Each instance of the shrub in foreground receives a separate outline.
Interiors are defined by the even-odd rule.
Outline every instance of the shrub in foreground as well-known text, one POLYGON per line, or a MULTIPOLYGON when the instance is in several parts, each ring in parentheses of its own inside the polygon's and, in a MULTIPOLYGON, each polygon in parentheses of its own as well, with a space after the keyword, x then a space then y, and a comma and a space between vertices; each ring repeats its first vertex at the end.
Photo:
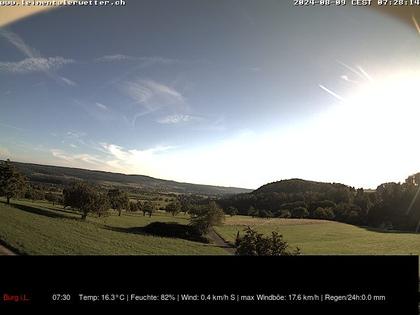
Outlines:
POLYGON ((236 251, 236 255, 255 256, 282 256, 299 255, 300 251, 298 247, 294 251, 290 251, 288 243, 284 240, 282 236, 276 232, 272 232, 272 235, 265 237, 263 234, 259 233, 250 227, 248 227, 244 230, 246 234, 240 238, 239 231, 235 243, 236 251))

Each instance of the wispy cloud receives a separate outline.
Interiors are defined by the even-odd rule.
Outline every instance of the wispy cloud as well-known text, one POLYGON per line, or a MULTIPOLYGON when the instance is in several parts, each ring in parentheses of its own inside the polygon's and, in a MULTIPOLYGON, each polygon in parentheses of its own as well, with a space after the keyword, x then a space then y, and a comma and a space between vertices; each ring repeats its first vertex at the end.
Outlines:
POLYGON ((0 127, 3 127, 12 129, 20 131, 25 131, 25 129, 18 127, 7 124, 1 123, 0 121, 0 127))
POLYGON ((106 55, 95 59, 95 62, 102 63, 125 62, 132 62, 134 61, 139 63, 144 66, 149 66, 157 64, 166 65, 186 63, 188 62, 182 60, 162 57, 158 56, 147 57, 139 56, 140 57, 126 55, 122 54, 115 54, 113 55, 106 55))
POLYGON ((113 55, 106 55, 95 59, 95 62, 110 62, 127 61, 131 61, 136 59, 134 57, 121 54, 115 54, 113 55))
POLYGON ((183 108, 186 105, 184 96, 174 88, 152 80, 137 80, 135 81, 127 81, 122 84, 120 88, 123 93, 129 97, 136 103, 146 108, 150 112, 155 111, 163 107, 171 106, 183 108))
POLYGON ((160 145, 150 148, 142 150, 136 149, 127 149, 114 144, 100 143, 104 151, 108 156, 105 164, 115 170, 124 172, 131 171, 144 174, 152 172, 159 172, 159 162, 158 162, 160 155, 161 155, 176 147, 160 145))
POLYGON ((108 107, 105 105, 101 103, 97 102, 94 104, 100 109, 104 110, 108 110, 108 107))
POLYGON ((10 158, 11 154, 9 150, 8 149, 4 147, 0 147, 0 158, 10 158))
POLYGON ((201 118, 199 117, 189 115, 179 114, 175 114, 173 115, 169 115, 158 119, 157 122, 161 124, 175 124, 192 121, 201 120, 201 118))
POLYGON ((72 143, 74 146, 74 142, 79 143, 77 144, 85 146, 87 145, 84 139, 85 138, 87 134, 85 132, 75 131, 67 131, 63 138, 64 138, 62 142, 64 143, 68 143, 71 142, 70 147, 72 143))
POLYGON ((75 82, 65 77, 63 77, 61 76, 60 78, 62 82, 63 82, 70 86, 76 86, 79 85, 75 82))
POLYGON ((210 62, 206 60, 183 60, 158 56, 151 56, 147 57, 141 56, 131 56, 123 54, 114 54, 112 55, 107 55, 94 59, 95 62, 100 63, 122 63, 120 62, 130 63, 130 69, 108 81, 100 87, 102 89, 110 85, 114 85, 122 81, 126 78, 142 69, 154 66, 184 65, 210 64, 210 62))
MULTIPOLYGON (((166 158, 167 154, 172 153, 173 146, 157 145, 153 147, 144 149, 128 149, 115 144, 105 143, 102 143, 91 146, 100 153, 94 154, 85 152, 74 154, 62 149, 54 148, 47 151, 58 161, 63 164, 73 167, 90 168, 124 173, 139 174, 159 176, 163 176, 164 169, 169 168, 168 164, 162 164, 162 160, 166 158)), ((73 148, 79 151, 80 148, 73 148)))
MULTIPOLYGON (((74 60, 61 57, 51 57, 47 58, 27 58, 21 61, 17 62, 0 62, 0 72, 6 72, 22 74, 33 72, 45 72, 52 71, 58 69, 67 64, 75 62, 74 60)), ((75 83, 66 78, 61 78, 64 82, 70 85, 74 85, 75 83)))
POLYGON ((87 114, 95 120, 105 122, 110 121, 114 121, 119 119, 123 119, 124 116, 118 111, 111 106, 107 104, 107 105, 101 102, 93 102, 77 99, 73 99, 73 103, 76 105, 87 114))
POLYGON ((58 56, 56 57, 43 57, 40 52, 26 44, 24 40, 17 34, 2 28, 0 28, 0 37, 5 39, 23 54, 26 58, 18 62, 0 62, 0 71, 6 72, 19 73, 42 72, 46 74, 49 77, 60 83, 66 84, 70 86, 76 86, 75 82, 67 78, 57 75, 54 71, 68 63, 74 63, 74 60, 58 56))
POLYGON ((72 163, 81 163, 79 162, 86 163, 96 165, 100 165, 104 164, 104 161, 98 157, 88 154, 82 153, 84 154, 69 154, 66 152, 62 150, 58 149, 51 149, 50 151, 53 156, 62 160, 72 163))
POLYGON ((67 137, 74 139, 78 139, 86 136, 86 133, 85 132, 75 131, 68 131, 66 134, 67 137))

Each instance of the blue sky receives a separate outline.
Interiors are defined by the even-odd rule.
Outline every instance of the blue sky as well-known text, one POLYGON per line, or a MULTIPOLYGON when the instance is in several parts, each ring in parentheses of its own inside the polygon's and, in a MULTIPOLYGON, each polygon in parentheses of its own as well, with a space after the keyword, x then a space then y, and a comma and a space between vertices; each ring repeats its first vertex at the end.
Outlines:
POLYGON ((385 181, 399 181, 420 169, 420 162, 402 152, 413 149, 416 138, 413 118, 420 113, 413 92, 419 79, 420 38, 414 27, 364 8, 298 8, 285 1, 233 1, 154 0, 150 1, 127 1, 127 7, 89 8, 65 8, 30 17, 0 29, 0 157, 23 161, 147 175, 187 182, 254 188, 271 181, 294 177, 316 180, 342 182, 359 187, 373 187, 385 181))

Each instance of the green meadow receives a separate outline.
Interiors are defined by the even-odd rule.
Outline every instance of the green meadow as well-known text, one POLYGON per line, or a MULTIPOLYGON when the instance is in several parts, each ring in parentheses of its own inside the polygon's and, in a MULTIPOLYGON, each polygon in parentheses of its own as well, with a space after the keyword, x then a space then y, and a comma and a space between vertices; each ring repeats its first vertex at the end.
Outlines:
MULTIPOLYGON (((109 216, 101 218, 89 216, 86 221, 81 221, 78 213, 43 201, 35 202, 24 200, 13 200, 10 206, 0 199, 0 240, 18 253, 32 255, 225 255, 229 253, 214 244, 207 244, 176 238, 154 236, 143 232, 141 228, 152 222, 174 222, 182 224, 189 224, 188 216, 184 215, 175 216, 159 211, 151 217, 144 216, 140 213, 124 213, 120 217, 115 213, 109 216)), ((216 232, 228 242, 233 243, 238 232, 242 234, 245 227, 250 226, 267 235, 274 231, 279 232, 292 247, 300 247, 302 254, 317 255, 341 254, 348 255, 366 254, 382 255, 420 254, 420 234, 394 231, 381 231, 332 221, 305 219, 265 219, 242 216, 227 217, 224 224, 215 228, 216 232)))
POLYGON ((409 254, 420 255, 420 234, 394 231, 382 231, 331 221, 307 219, 283 219, 277 218, 269 219, 253 218, 245 216, 236 216, 232 217, 227 217, 223 226, 215 227, 218 234, 228 242, 234 242, 238 231, 243 234, 243 230, 247 226, 253 227, 261 233, 269 235, 273 231, 280 233, 291 247, 300 247, 302 254, 319 255, 341 254, 346 255, 357 255, 361 254, 372 255, 396 255, 409 254))
POLYGON ((226 254, 225 250, 210 244, 206 244, 180 239, 152 236, 141 232, 141 228, 154 221, 167 222, 188 223, 188 217, 179 215, 174 217, 165 213, 158 213, 150 218, 141 214, 133 214, 125 213, 120 217, 115 214, 104 218, 88 217, 86 221, 81 221, 79 214, 45 202, 32 202, 20 200, 13 200, 11 205, 6 205, 1 199, 0 204, 0 240, 8 245, 19 253, 33 255, 213 255, 226 254))

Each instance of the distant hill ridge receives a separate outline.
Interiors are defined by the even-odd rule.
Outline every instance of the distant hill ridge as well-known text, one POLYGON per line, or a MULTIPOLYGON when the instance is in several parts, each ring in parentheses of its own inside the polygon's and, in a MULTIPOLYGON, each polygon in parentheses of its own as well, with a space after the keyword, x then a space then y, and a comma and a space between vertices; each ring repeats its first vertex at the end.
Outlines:
POLYGON ((67 167, 16 162, 12 162, 20 172, 27 176, 29 180, 33 182, 54 184, 59 185, 65 185, 76 180, 88 181, 100 184, 105 184, 119 186, 127 186, 131 188, 136 188, 144 190, 191 194, 216 195, 221 195, 243 193, 251 192, 253 190, 241 188, 195 184, 165 180, 143 175, 126 175, 126 174, 67 167))
POLYGON ((320 182, 307 180, 296 178, 282 180, 266 184, 257 189, 252 192, 256 194, 261 193, 271 193, 275 192, 278 193, 282 192, 285 193, 308 192, 324 192, 327 190, 336 188, 339 189, 346 188, 350 188, 349 186, 339 183, 334 183, 320 182))

